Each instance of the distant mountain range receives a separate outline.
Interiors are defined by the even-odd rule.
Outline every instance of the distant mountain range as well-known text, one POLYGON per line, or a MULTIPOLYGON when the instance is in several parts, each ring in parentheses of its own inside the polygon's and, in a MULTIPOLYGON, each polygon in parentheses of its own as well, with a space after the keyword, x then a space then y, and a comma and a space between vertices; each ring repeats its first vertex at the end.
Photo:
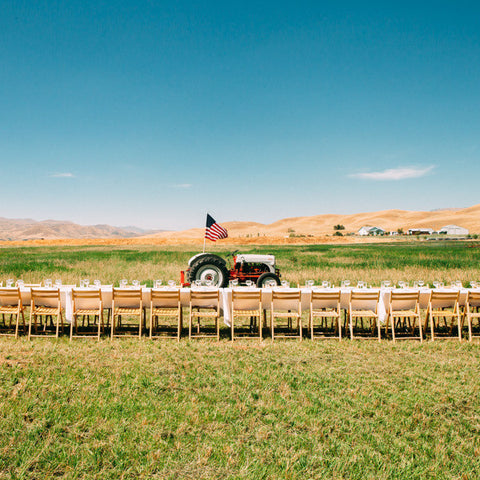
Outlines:
MULTIPOLYGON (((431 211, 418 211, 388 210, 348 215, 329 214, 313 216, 285 218, 270 224, 242 221, 219 221, 229 231, 229 239, 220 241, 226 244, 230 242, 235 243, 234 239, 247 239, 261 243, 290 236, 309 236, 320 237, 334 234, 334 225, 344 225, 343 233, 355 233, 363 226, 378 226, 390 232, 402 228, 405 232, 411 228, 430 228, 437 230, 446 225, 453 224, 466 228, 472 233, 480 233, 480 204, 468 208, 458 209, 446 209, 431 211)), ((168 244, 198 242, 203 241, 204 229, 198 228, 183 231, 147 230, 132 226, 115 227, 103 224, 99 225, 83 226, 72 222, 51 220, 37 221, 30 219, 12 219, 0 218, 0 240, 32 240, 43 239, 47 240, 68 239, 112 239, 133 238, 143 241, 152 241, 168 244)))
POLYGON ((52 220, 36 221, 32 219, 9 219, 0 217, 0 240, 17 240, 52 239, 77 239, 100 238, 128 238, 157 233, 161 231, 145 230, 136 227, 118 227, 102 224, 85 226, 76 224, 72 222, 52 220))

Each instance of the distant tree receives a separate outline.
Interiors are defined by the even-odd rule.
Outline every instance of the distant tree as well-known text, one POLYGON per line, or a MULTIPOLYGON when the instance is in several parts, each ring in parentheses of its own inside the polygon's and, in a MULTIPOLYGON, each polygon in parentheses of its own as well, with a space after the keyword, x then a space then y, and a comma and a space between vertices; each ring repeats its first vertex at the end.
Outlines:
POLYGON ((343 233, 337 230, 336 232, 335 230, 334 236, 343 236, 343 233))
POLYGON ((337 225, 336 225, 333 227, 335 231, 345 230, 345 226, 340 224, 339 224, 337 225))
POLYGON ((398 227, 397 232, 399 235, 403 235, 404 233, 404 232, 403 228, 399 228, 398 227))

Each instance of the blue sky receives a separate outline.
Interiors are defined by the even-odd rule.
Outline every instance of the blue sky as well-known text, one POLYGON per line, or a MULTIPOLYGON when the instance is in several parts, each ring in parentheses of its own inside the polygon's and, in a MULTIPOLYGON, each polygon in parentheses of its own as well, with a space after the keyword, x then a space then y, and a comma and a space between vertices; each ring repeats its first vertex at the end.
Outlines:
POLYGON ((219 221, 248 220, 268 223, 284 217, 334 213, 352 213, 391 208, 418 210, 479 204, 478 183, 480 176, 480 3, 471 1, 375 2, 299 1, 295 2, 129 1, 43 1, 13 0, 3 5, 0 17, 0 154, 2 184, 0 216, 12 218, 63 219, 85 224, 137 225, 142 227, 176 229, 203 226, 207 210, 219 221))

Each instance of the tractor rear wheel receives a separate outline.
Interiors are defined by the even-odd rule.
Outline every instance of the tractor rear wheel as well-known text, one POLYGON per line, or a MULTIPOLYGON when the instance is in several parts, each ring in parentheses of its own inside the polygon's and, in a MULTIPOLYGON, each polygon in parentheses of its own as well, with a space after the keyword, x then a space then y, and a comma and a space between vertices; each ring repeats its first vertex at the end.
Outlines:
POLYGON ((222 258, 214 255, 212 255, 207 257, 201 258, 192 265, 189 276, 191 284, 196 280, 200 280, 204 286, 210 280, 214 286, 222 288, 228 286, 229 277, 229 273, 222 258))
POLYGON ((265 273, 263 273, 257 280, 257 287, 260 288, 264 287, 267 285, 271 284, 276 283, 276 285, 280 285, 281 284, 280 279, 276 274, 269 272, 265 273))

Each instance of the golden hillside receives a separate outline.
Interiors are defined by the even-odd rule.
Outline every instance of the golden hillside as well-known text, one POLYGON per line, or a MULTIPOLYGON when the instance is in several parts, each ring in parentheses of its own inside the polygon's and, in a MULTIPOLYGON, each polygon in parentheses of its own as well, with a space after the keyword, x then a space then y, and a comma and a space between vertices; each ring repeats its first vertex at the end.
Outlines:
MULTIPOLYGON (((229 238, 218 242, 217 246, 233 244, 280 244, 303 243, 349 243, 390 241, 391 237, 378 238, 353 236, 333 237, 334 225, 340 224, 345 226, 345 233, 356 232, 363 226, 377 226, 389 231, 394 231, 401 227, 405 232, 411 228, 430 228, 437 230, 446 225, 453 224, 466 228, 472 233, 480 233, 480 204, 468 208, 460 209, 449 209, 426 212, 419 211, 389 210, 348 215, 323 215, 287 218, 268 224, 234 221, 220 223, 229 230, 229 238)), ((175 232, 169 231, 140 236, 128 231, 105 225, 90 227, 82 227, 66 222, 35 222, 31 220, 14 220, 0 219, 0 233, 3 233, 3 244, 9 243, 43 245, 83 245, 87 244, 124 245, 147 244, 160 245, 192 244, 197 245, 203 244, 204 228, 198 228, 175 232), (39 229, 40 223, 43 228, 39 229)))
MULTIPOLYGON (((237 237, 242 237, 254 241, 256 237, 259 243, 265 243, 260 239, 263 237, 274 238, 283 238, 291 233, 298 235, 311 235, 318 237, 332 235, 334 225, 340 224, 345 226, 345 232, 356 232, 363 226, 367 225, 380 227, 388 231, 394 231, 401 228, 406 232, 409 228, 431 228, 437 231, 445 225, 454 224, 466 228, 472 233, 480 233, 480 204, 475 206, 463 209, 450 209, 426 212, 418 211, 389 210, 348 215, 321 215, 305 217, 295 217, 282 219, 270 224, 265 224, 250 222, 220 222, 227 229, 232 240, 237 237)), ((185 241, 202 239, 205 230, 198 228, 177 232, 163 232, 141 238, 185 241)), ((229 239, 221 241, 228 244, 229 239)))

